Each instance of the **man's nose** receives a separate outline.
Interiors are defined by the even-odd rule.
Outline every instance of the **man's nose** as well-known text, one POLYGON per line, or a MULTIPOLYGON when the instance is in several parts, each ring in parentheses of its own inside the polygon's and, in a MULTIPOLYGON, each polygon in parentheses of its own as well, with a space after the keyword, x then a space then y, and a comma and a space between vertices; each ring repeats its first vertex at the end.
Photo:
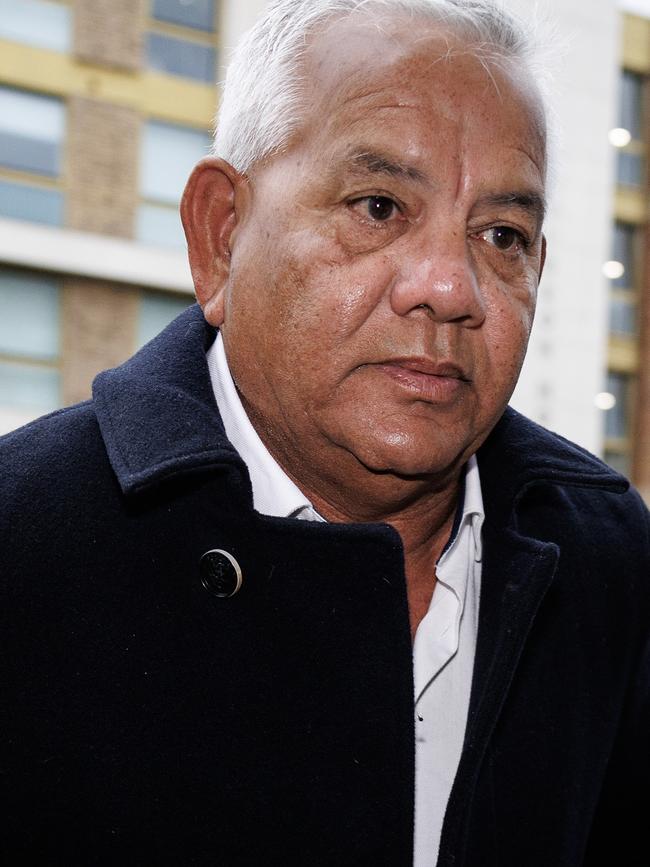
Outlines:
POLYGON ((446 243, 435 244, 435 249, 420 250, 411 258, 405 258, 401 269, 391 291, 391 306, 395 313, 404 316, 422 307, 438 322, 455 322, 468 327, 479 327, 485 319, 486 303, 466 239, 453 238, 446 243))

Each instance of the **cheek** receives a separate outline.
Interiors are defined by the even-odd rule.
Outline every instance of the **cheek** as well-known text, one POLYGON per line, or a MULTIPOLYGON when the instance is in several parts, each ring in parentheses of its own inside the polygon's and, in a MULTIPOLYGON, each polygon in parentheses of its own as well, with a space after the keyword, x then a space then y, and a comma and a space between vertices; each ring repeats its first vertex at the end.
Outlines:
POLYGON ((314 351, 336 348, 342 349, 348 344, 358 342, 363 336, 376 309, 390 286, 390 269, 384 261, 371 261, 371 257, 364 257, 364 261, 334 261, 320 251, 313 251, 311 260, 305 256, 290 260, 276 278, 283 281, 283 286, 273 288, 277 294, 278 312, 285 324, 290 325, 297 334, 302 333, 317 341, 314 351), (310 263, 306 268, 305 261, 310 263))
POLYGON ((523 362, 533 321, 535 308, 535 292, 533 286, 528 286, 525 291, 521 289, 514 293, 511 288, 504 288, 498 295, 489 309, 487 319, 489 326, 486 338, 487 350, 505 378, 516 376, 523 362))

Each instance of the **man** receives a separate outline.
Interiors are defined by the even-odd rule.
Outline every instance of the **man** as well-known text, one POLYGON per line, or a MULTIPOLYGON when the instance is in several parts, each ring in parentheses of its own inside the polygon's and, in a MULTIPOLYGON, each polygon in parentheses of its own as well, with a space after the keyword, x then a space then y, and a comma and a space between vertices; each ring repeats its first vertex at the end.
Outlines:
POLYGON ((636 788, 648 770, 648 514, 626 482, 593 457, 505 409, 523 360, 546 250, 542 233, 546 168, 545 114, 519 27, 489 3, 456 0, 279 0, 243 42, 231 68, 220 116, 216 154, 198 164, 188 183, 181 209, 199 304, 125 365, 97 377, 93 399, 6 437, 2 447, 2 528, 10 685, 3 772, 12 792, 3 838, 7 863, 381 865, 541 867, 649 863, 636 788))

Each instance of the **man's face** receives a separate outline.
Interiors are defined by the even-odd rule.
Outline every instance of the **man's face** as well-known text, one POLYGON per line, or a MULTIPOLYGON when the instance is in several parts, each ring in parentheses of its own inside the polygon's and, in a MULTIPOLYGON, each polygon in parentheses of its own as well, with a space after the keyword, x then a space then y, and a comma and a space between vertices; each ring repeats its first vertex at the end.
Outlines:
POLYGON ((230 273, 213 323, 221 326, 231 370, 249 415, 272 451, 288 469, 301 465, 317 474, 386 472, 395 476, 442 475, 457 468, 476 450, 500 416, 516 383, 531 327, 542 260, 541 214, 545 167, 541 116, 537 99, 520 73, 485 66, 473 55, 428 27, 396 24, 389 37, 371 26, 346 23, 333 26, 311 46, 306 72, 313 83, 308 118, 288 149, 252 172, 250 206, 233 234, 230 273))

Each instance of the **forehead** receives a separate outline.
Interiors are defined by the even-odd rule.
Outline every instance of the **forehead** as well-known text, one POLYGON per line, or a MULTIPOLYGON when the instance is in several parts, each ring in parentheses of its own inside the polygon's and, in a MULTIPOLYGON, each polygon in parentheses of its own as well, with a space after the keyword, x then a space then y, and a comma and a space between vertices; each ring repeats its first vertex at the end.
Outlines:
POLYGON ((480 154, 488 143, 524 153, 544 176, 546 159, 545 122, 541 100, 531 78, 516 61, 488 57, 438 25, 422 19, 396 17, 372 20, 366 15, 357 14, 328 23, 312 39, 305 57, 306 111, 297 139, 327 153, 338 148, 347 140, 371 135, 390 140, 401 153, 424 158, 426 151, 435 151, 437 145, 455 138, 457 147, 480 154))

